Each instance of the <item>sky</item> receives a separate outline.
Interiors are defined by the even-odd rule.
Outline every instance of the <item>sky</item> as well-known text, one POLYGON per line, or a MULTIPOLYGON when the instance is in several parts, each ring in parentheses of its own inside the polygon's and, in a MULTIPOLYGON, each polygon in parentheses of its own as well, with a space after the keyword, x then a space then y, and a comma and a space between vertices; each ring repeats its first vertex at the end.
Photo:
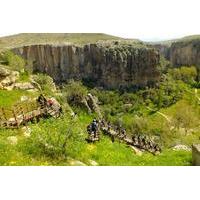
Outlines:
POLYGON ((16 1, 12 0, 7 0, 1 3, 1 8, 0 17, 1 21, 0 26, 0 36, 9 35, 24 32, 64 32, 68 33, 73 32, 92 32, 105 33, 127 38, 135 38, 147 41, 157 41, 178 38, 189 35, 200 34, 200 28, 199 24, 200 14, 199 10, 200 6, 199 0, 114 0, 75 0, 71 1, 65 0, 47 0, 20 0, 16 1))

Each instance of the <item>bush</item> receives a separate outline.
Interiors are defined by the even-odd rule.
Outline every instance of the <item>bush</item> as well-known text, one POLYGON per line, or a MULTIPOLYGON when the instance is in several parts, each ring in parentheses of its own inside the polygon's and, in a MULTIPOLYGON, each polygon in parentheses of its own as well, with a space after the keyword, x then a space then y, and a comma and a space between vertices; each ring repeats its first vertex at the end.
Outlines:
POLYGON ((191 128, 196 125, 197 127, 198 123, 198 119, 195 114, 193 110, 189 107, 178 107, 174 116, 173 123, 174 121, 174 125, 177 129, 182 128, 184 128, 187 134, 187 131, 191 128))
POLYGON ((194 82, 196 80, 197 76, 197 71, 196 67, 192 66, 191 67, 181 66, 183 67, 172 69, 171 68, 168 72, 173 79, 177 80, 181 80, 186 83, 190 84, 194 82))
POLYGON ((26 144, 22 144, 21 146, 21 150, 29 155, 32 155, 36 157, 48 157, 51 159, 66 159, 67 155, 67 149, 69 140, 73 137, 74 133, 73 126, 74 125, 72 121, 66 117, 65 118, 61 118, 55 121, 56 120, 52 118, 45 121, 40 122, 39 124, 32 127, 32 132, 31 136, 28 140, 27 138, 26 144))
POLYGON ((25 67, 25 62, 23 58, 15 54, 11 51, 5 51, 7 52, 3 52, 0 56, 0 59, 2 63, 11 67, 13 68, 11 69, 18 71, 23 72, 25 67))
POLYGON ((135 134, 139 134, 143 133, 143 134, 147 132, 148 124, 147 126, 147 121, 144 117, 140 117, 136 116, 133 121, 132 125, 131 126, 131 132, 135 134))
POLYGON ((82 102, 82 101, 87 94, 88 92, 87 88, 83 86, 84 85, 80 82, 76 82, 72 80, 68 84, 63 87, 64 96, 65 96, 69 104, 73 106, 80 106, 80 102, 82 102))
POLYGON ((49 76, 45 74, 38 74, 33 76, 34 81, 38 83, 40 86, 40 88, 44 94, 52 94, 56 88, 55 89, 55 85, 52 78, 49 76))

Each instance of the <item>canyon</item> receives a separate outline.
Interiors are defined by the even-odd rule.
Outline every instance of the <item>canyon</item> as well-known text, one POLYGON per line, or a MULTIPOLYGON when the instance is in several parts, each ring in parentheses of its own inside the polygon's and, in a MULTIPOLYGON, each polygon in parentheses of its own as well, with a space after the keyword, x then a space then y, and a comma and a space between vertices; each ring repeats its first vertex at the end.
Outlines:
POLYGON ((161 56, 168 60, 172 67, 187 66, 196 66, 199 72, 200 62, 200 36, 190 36, 176 40, 159 42, 157 43, 148 43, 137 40, 130 40, 102 34, 20 34, 15 36, 0 38, 0 50, 11 49, 15 53, 23 57, 29 64, 35 73, 39 72, 48 74, 53 78, 56 83, 61 83, 66 82, 72 79, 77 80, 81 80, 89 85, 101 87, 108 89, 131 88, 143 88, 147 86, 155 86, 160 79, 161 75, 159 68, 161 64, 160 58, 161 56))
POLYGON ((14 52, 30 62, 31 62, 34 72, 41 72, 50 75, 57 84, 71 79, 78 80, 82 80, 88 83, 103 87, 109 89, 124 88, 128 87, 137 88, 148 86, 153 86, 159 80, 160 76, 158 68, 160 57, 158 51, 153 48, 150 48, 141 43, 116 41, 103 41, 92 44, 78 45, 65 45, 43 44, 25 46, 13 49, 14 52))

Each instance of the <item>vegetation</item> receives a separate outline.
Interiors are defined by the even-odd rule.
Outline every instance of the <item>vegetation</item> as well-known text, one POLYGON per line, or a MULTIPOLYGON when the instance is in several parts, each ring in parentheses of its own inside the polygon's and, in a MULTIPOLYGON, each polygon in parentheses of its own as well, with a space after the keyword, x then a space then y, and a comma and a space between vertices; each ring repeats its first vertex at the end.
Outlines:
POLYGON ((5 51, 1 53, 0 56, 0 62, 4 64, 5 65, 10 66, 11 69, 18 71, 23 72, 25 67, 25 63, 24 59, 10 51, 5 51))
POLYGON ((174 78, 172 79, 178 80, 182 80, 184 82, 189 84, 194 83, 197 77, 197 71, 196 67, 193 66, 189 67, 183 66, 179 68, 171 69, 169 70, 169 74, 174 78))
POLYGON ((94 43, 100 40, 102 40, 123 39, 118 37, 117 37, 100 33, 27 33, 23 34, 20 34, 11 36, 3 37, 0 38, 0 50, 2 49, 14 47, 27 45, 34 44, 53 44, 68 43, 72 43, 80 45, 90 43, 94 43))
MULTIPOLYGON (((20 90, 14 90, 10 91, 0 90, 0 106, 6 109, 18 102, 23 95, 33 99, 41 92, 48 96, 52 96, 56 97, 63 107, 65 112, 60 118, 56 119, 53 118, 43 119, 38 123, 31 123, 27 125, 31 130, 31 136, 27 138, 24 134, 22 129, 8 130, 10 129, 0 129, 0 165, 73 165, 72 160, 78 161, 86 165, 92 165, 91 161, 95 162, 99 165, 191 165, 191 152, 183 151, 174 151, 171 147, 178 144, 184 144, 190 146, 195 142, 199 141, 200 135, 200 123, 199 125, 200 112, 199 101, 200 91, 197 86, 197 73, 195 67, 184 67, 177 68, 164 68, 162 80, 159 85, 153 88, 148 88, 135 91, 109 91, 98 88, 86 87, 82 82, 76 82, 72 80, 55 92, 52 90, 55 86, 51 78, 44 74, 37 74, 32 77, 39 86, 41 91, 32 93, 20 90), (141 156, 137 155, 126 145, 118 141, 112 142, 107 136, 101 135, 101 140, 94 144, 88 144, 85 139, 87 136, 86 130, 88 125, 96 115, 86 112, 80 103, 89 92, 98 98, 101 110, 105 119, 116 126, 120 125, 124 127, 129 135, 139 134, 152 136, 163 148, 163 152, 157 156, 144 152, 141 156), (67 111, 70 110, 68 103, 77 114, 76 118, 72 118, 67 111), (13 144, 9 142, 9 137, 17 137, 17 143, 13 144)), ((19 58, 14 56, 10 51, 2 55, 1 60, 7 65, 15 70, 22 71, 20 74, 20 81, 26 81, 30 79, 30 72, 24 71, 23 70, 27 64, 19 58)))

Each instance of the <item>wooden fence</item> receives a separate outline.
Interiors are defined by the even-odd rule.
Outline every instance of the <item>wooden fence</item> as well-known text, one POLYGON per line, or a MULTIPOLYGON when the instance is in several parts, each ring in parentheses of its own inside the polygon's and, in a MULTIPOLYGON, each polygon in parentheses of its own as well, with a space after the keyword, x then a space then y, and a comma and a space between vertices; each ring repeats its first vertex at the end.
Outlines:
POLYGON ((9 128, 19 128, 20 125, 23 125, 30 121, 37 120, 41 117, 47 113, 47 108, 43 108, 36 103, 38 102, 22 102, 24 103, 19 103, 13 106, 9 109, 0 107, 0 127, 9 128))

